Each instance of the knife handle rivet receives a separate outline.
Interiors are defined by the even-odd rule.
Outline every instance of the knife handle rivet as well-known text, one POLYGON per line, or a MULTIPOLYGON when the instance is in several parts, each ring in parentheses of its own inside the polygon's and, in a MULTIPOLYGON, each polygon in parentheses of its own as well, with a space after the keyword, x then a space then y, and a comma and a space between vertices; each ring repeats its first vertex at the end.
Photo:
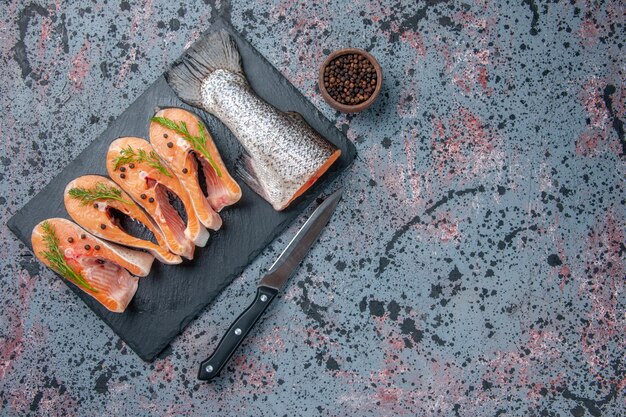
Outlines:
POLYGON ((237 335, 241 335, 242 332, 240 328, 236 328, 234 332, 237 335))
POLYGON ((211 373, 214 369, 211 365, 207 365, 205 369, 207 373, 211 373))
POLYGON ((266 302, 268 298, 267 296, 263 294, 264 295, 261 295, 260 299, 262 302, 266 302))

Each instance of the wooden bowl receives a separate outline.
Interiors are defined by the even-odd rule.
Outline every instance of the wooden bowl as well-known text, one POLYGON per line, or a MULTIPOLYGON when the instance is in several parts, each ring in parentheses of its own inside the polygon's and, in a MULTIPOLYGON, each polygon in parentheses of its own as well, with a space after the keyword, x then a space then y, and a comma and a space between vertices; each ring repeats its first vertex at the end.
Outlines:
POLYGON ((359 112, 368 108, 374 103, 380 92, 382 85, 383 77, 381 67, 375 58, 370 54, 364 50, 357 48, 344 48, 333 52, 328 56, 320 68, 319 73, 318 83, 320 91, 323 97, 328 104, 335 109, 345 113, 354 113, 359 112), (348 105, 340 103, 332 98, 327 91, 324 85, 324 69, 337 57, 350 54, 357 54, 365 57, 373 66, 376 72, 377 78, 377 82, 374 90, 371 96, 365 101, 361 103, 353 105, 348 105))

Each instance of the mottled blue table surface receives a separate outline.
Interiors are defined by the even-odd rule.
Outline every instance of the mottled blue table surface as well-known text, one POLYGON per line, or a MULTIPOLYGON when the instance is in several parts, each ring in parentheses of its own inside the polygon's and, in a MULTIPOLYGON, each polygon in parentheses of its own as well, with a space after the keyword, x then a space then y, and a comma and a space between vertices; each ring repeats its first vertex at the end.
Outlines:
POLYGON ((624 2, 575 1, 545 4, 539 0, 497 1, 245 1, 8 1, 0 5, 0 95, 3 128, 0 181, 0 274, 0 414, 55 416, 284 416, 624 416, 626 379, 625 253, 626 193, 624 2), (197 363, 208 355, 236 314, 250 302, 258 278, 302 222, 296 222, 272 245, 152 364, 143 363, 50 271, 44 268, 6 227, 6 220, 68 164, 195 40, 217 14, 223 14, 287 78, 354 142, 360 156, 335 185, 344 185, 344 197, 333 220, 289 286, 234 357, 228 372, 213 385, 196 382, 197 363), (372 109, 350 117, 334 111, 324 102, 316 86, 317 67, 332 50, 351 45, 374 53, 384 70, 384 89, 372 109))

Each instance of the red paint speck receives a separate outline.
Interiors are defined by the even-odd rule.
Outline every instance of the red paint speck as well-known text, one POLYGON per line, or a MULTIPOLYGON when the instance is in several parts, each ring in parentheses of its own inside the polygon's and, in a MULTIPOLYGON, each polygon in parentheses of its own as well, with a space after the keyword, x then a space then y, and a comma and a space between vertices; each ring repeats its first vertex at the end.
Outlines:
POLYGON ((418 32, 407 30, 402 33, 400 37, 400 41, 405 43, 409 45, 413 49, 415 53, 415 62, 424 57, 426 53, 424 42, 422 36, 418 32))
POLYGON ((155 368, 151 374, 148 378, 151 383, 155 384, 160 381, 171 382, 174 378, 175 374, 174 367, 172 363, 168 357, 166 359, 158 361, 155 366, 155 368))
MULTIPOLYGON (((579 100, 587 115, 585 128, 576 141, 575 146, 576 154, 580 156, 592 157, 602 155, 608 150, 616 155, 620 155, 621 149, 619 139, 612 126, 612 117, 604 102, 603 91, 606 85, 611 84, 611 81, 607 79, 600 79, 594 76, 590 78, 585 82, 579 95, 579 100)), ((622 86, 617 86, 618 90, 613 96, 614 105, 617 111, 623 108, 623 103, 620 103, 624 93, 622 86)))
POLYGON ((450 179, 455 176, 464 175, 474 176, 495 168, 503 163, 501 151, 496 148, 499 141, 491 128, 486 129, 481 119, 467 108, 460 108, 457 115, 449 117, 447 125, 437 118, 433 121, 433 140, 432 144, 433 150, 433 161, 438 174, 450 179))
POLYGON ((25 331, 23 314, 27 311, 30 303, 31 296, 35 283, 35 277, 30 277, 26 271, 21 271, 18 277, 19 287, 19 302, 15 304, 11 304, 4 306, 5 312, 8 318, 8 327, 4 330, 0 340, 0 382, 4 379, 6 375, 12 368, 15 361, 18 360, 25 349, 24 340, 25 331))
POLYGON ((75 90, 81 90, 83 87, 83 82, 90 69, 90 64, 88 58, 88 54, 90 47, 90 41, 85 41, 85 42, 77 54, 72 58, 71 63, 71 67, 69 73, 69 79, 72 86, 75 90))
POLYGON ((591 306, 587 314, 587 323, 580 329, 583 354, 589 366, 590 371, 600 383, 607 387, 611 385, 626 386, 626 379, 613 364, 620 361, 622 353, 626 347, 626 320, 620 299, 624 292, 626 268, 622 254, 622 247, 625 238, 624 229, 625 219, 610 209, 591 231, 587 240, 587 249, 584 256, 585 264, 584 278, 579 285, 579 295, 588 298, 591 306))

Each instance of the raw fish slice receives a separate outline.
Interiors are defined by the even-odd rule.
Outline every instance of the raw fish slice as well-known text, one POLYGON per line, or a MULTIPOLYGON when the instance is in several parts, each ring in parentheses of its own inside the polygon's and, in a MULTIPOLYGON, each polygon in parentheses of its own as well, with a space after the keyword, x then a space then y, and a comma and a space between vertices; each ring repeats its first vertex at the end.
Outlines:
POLYGON ((169 251, 161 230, 127 194, 116 184, 108 178, 96 175, 86 175, 72 181, 65 187, 64 200, 66 210, 75 222, 96 236, 120 244, 139 249, 147 250, 163 263, 170 264, 178 264, 182 262, 182 257, 169 251), (129 234, 122 226, 118 218, 114 214, 115 210, 142 225, 143 229, 153 236, 156 242, 150 241, 148 236, 144 239, 129 234))
POLYGON ((177 108, 167 108, 157 112, 150 125, 150 141, 158 154, 168 165, 176 175, 189 195, 196 213, 201 222, 210 229, 218 230, 222 223, 217 213, 225 207, 236 203, 241 197, 241 189, 228 172, 210 135, 201 120, 193 114, 183 109, 177 108), (201 184, 198 170, 202 171, 206 184, 201 184))
POLYGON ((138 287, 138 278, 132 275, 145 276, 149 273, 154 257, 148 253, 131 250, 102 240, 90 234, 69 220, 58 218, 53 218, 40 222, 33 230, 31 238, 33 250, 36 256, 45 264, 101 303, 104 307, 113 312, 123 312, 131 301, 138 287))
POLYGON ((170 202, 167 188, 160 184, 156 184, 154 187, 155 199, 160 211, 157 211, 162 217, 176 236, 177 240, 181 241, 186 238, 185 235, 185 224, 178 212, 172 205, 170 202))
POLYGON ((208 232, 200 222, 194 212, 188 196, 178 180, 164 164, 147 141, 140 138, 126 137, 115 140, 110 146, 107 155, 107 169, 110 177, 139 204, 143 207, 161 229, 167 245, 171 251, 189 259, 193 259, 194 243, 199 246, 204 246, 209 238, 208 232), (186 225, 178 214, 174 215, 169 199, 157 198, 157 192, 163 192, 170 193, 182 203, 181 212, 186 218, 186 225))

